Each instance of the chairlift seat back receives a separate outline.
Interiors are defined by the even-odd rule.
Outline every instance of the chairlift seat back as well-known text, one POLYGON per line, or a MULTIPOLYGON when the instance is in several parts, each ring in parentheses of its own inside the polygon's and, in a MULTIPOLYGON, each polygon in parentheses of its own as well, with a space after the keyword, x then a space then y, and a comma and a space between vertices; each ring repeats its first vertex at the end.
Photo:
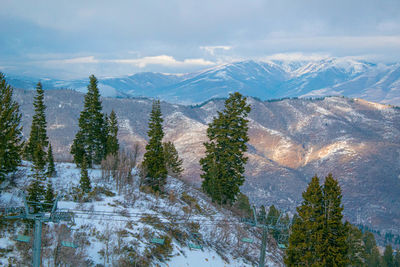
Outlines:
POLYGON ((22 242, 29 243, 31 238, 30 236, 20 235, 19 234, 15 240, 18 241, 22 242))
POLYGON ((150 242, 153 243, 163 245, 165 241, 164 239, 156 238, 152 238, 150 242))

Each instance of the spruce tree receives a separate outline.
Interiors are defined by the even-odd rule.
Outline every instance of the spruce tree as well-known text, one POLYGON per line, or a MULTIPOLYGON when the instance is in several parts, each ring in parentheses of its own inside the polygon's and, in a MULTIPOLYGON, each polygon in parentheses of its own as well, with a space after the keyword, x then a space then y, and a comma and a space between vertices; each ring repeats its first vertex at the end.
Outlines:
POLYGON ((166 182, 167 172, 165 161, 163 148, 162 141, 164 134, 162 126, 163 121, 161 112, 160 101, 154 101, 152 106, 152 110, 150 115, 148 135, 149 141, 146 147, 146 151, 144 155, 143 166, 147 170, 146 177, 147 178, 146 183, 150 185, 155 191, 162 191, 163 187, 166 182))
POLYGON ((82 163, 83 157, 85 157, 89 168, 94 164, 100 164, 101 160, 104 159, 107 153, 107 133, 106 122, 104 121, 104 117, 102 113, 102 107, 99 90, 97 86, 98 81, 94 75, 90 75, 90 82, 88 86, 88 91, 84 99, 84 110, 81 112, 79 120, 79 129, 76 135, 71 148, 71 153, 74 157, 74 161, 79 167, 82 163))
POLYGON ((44 104, 44 90, 42 89, 42 85, 39 81, 36 87, 36 94, 34 100, 34 113, 32 121, 30 136, 25 149, 25 157, 29 160, 31 160, 38 170, 44 171, 46 163, 46 155, 45 150, 48 145, 48 140, 46 126, 47 128, 45 112, 46 107, 44 104), (35 151, 39 149, 42 151, 35 151))
POLYGON ((342 196, 340 186, 330 173, 325 179, 323 190, 323 208, 324 214, 323 237, 322 252, 320 256, 323 264, 326 266, 344 266, 348 263, 347 254, 348 247, 347 240, 347 231, 348 229, 342 221, 343 215, 342 216, 343 206, 340 205, 342 196))
POLYGON ((298 217, 296 219, 293 223, 289 240, 289 244, 285 258, 285 264, 288 266, 323 266, 320 258, 322 249, 321 245, 323 241, 323 220, 324 216, 323 211, 323 199, 322 190, 317 176, 314 176, 308 186, 305 192, 303 192, 303 200, 302 205, 297 208, 298 217))
POLYGON ((171 142, 165 142, 167 143, 163 143, 163 148, 165 161, 167 170, 169 175, 176 177, 181 177, 183 170, 183 169, 182 165, 183 161, 179 156, 177 151, 173 143, 171 142))
POLYGON ((108 122, 107 125, 108 132, 107 139, 107 154, 117 155, 118 154, 119 146, 117 135, 118 135, 118 123, 116 115, 114 111, 115 110, 112 110, 109 117, 108 117, 106 121, 108 122))
POLYGON ((16 171, 21 162, 21 154, 23 146, 22 137, 21 115, 19 111, 19 106, 17 102, 13 101, 12 97, 13 95, 13 90, 11 86, 7 84, 4 76, 0 71, 0 183, 4 181, 8 174, 16 171))
POLYGON ((343 208, 341 205, 341 190, 337 181, 329 174, 325 179, 324 185, 320 187, 318 177, 314 176, 306 190, 303 194, 303 202, 301 206, 297 208, 298 216, 293 225, 291 234, 289 238, 289 246, 286 252, 285 263, 289 266, 296 266, 300 265, 311 266, 345 266, 349 263, 348 246, 348 228, 342 221, 343 216, 342 214, 343 208))
POLYGON ((81 190, 86 193, 90 192, 91 188, 91 184, 90 179, 88 174, 87 163, 85 156, 84 155, 82 160, 81 167, 81 171, 80 186, 81 190))
POLYGON ((200 163, 202 170, 201 178, 203 179, 202 186, 203 190, 211 197, 213 201, 222 204, 232 204, 240 192, 240 187, 244 182, 245 179, 243 174, 245 170, 245 165, 248 159, 243 155, 247 150, 246 142, 249 140, 247 132, 248 130, 248 121, 246 118, 250 111, 250 107, 246 102, 246 98, 237 92, 233 94, 230 94, 229 98, 225 101, 225 107, 222 112, 218 112, 218 116, 208 125, 207 134, 209 142, 204 143, 206 150, 206 154, 204 158, 200 159, 200 163))
POLYGON ((48 177, 54 177, 56 175, 56 171, 54 161, 52 149, 51 143, 49 143, 49 145, 47 153, 47 173, 46 173, 48 177))

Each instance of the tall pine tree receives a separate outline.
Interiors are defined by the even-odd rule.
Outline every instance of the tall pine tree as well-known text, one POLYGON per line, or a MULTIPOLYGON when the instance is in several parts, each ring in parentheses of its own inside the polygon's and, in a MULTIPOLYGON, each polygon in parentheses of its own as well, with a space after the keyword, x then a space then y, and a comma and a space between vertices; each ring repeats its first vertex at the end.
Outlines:
POLYGON ((40 171, 44 171, 46 163, 46 155, 45 150, 48 146, 47 127, 45 111, 46 107, 44 104, 44 90, 42 89, 42 85, 39 81, 36 87, 36 94, 33 102, 35 114, 34 112, 31 128, 30 136, 25 149, 25 157, 32 162, 35 166, 35 170, 40 171))
POLYGON ((213 201, 222 204, 232 204, 240 192, 240 187, 244 182, 245 179, 243 174, 245 170, 245 165, 248 159, 243 155, 247 150, 246 142, 249 140, 247 132, 248 130, 248 121, 246 118, 251 110, 244 97, 239 92, 232 94, 229 97, 225 102, 225 107, 222 112, 218 112, 218 116, 209 125, 207 130, 208 142, 204 143, 206 150, 206 156, 200 160, 203 173, 200 175, 203 180, 202 185, 203 190, 211 197, 213 201))
POLYGON ((108 130, 107 141, 107 154, 111 154, 115 156, 118 154, 119 146, 117 135, 118 135, 118 123, 116 115, 116 113, 112 110, 109 117, 107 119, 107 126, 108 130))
POLYGON ((285 263, 288 266, 322 266, 320 255, 321 255, 323 238, 323 199, 322 190, 317 176, 314 176, 308 186, 305 192, 303 192, 303 200, 302 205, 297 208, 298 216, 293 223, 289 240, 289 246, 286 252, 285 263))
POLYGON ((298 216, 292 227, 292 231, 289 240, 289 246, 286 252, 285 263, 289 266, 345 266, 349 263, 348 246, 347 240, 348 236, 348 227, 342 221, 343 216, 342 214, 343 208, 341 205, 341 190, 337 181, 329 174, 325 179, 324 185, 320 187, 318 177, 314 176, 303 195, 303 202, 301 206, 297 208, 298 216))
POLYGON ((82 163, 83 157, 85 157, 89 168, 94 164, 100 164, 101 160, 104 159, 107 153, 107 129, 102 112, 102 107, 99 90, 97 86, 98 81, 94 75, 90 75, 90 82, 88 86, 88 91, 84 99, 84 110, 81 112, 79 120, 79 129, 76 135, 71 148, 71 153, 74 157, 74 161, 79 167, 82 163))
POLYGON ((144 159, 142 164, 147 171, 146 176, 146 183, 150 185, 155 191, 162 191, 164 185, 166 181, 167 173, 162 142, 164 135, 162 124, 163 122, 161 110, 160 101, 154 101, 152 106, 152 110, 150 115, 148 135, 149 141, 146 147, 146 151, 144 155, 144 159))
POLYGON ((22 137, 21 115, 19 111, 19 104, 12 99, 13 91, 12 87, 6 83, 5 77, 0 71, 0 183, 5 180, 8 174, 16 171, 18 166, 21 162, 21 154, 23 146, 22 137))
POLYGON ((347 254, 348 248, 347 239, 348 229, 342 221, 343 215, 342 216, 343 206, 340 205, 342 196, 340 186, 330 173, 325 179, 323 190, 323 204, 324 214, 323 237, 322 253, 321 254, 322 263, 326 266, 345 266, 348 262, 347 254))

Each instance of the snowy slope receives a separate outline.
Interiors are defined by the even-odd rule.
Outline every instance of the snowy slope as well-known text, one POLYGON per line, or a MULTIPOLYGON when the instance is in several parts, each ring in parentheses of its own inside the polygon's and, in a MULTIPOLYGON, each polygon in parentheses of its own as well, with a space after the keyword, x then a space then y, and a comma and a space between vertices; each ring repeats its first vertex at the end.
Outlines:
MULTIPOLYGON (((378 64, 346 58, 327 58, 322 60, 306 61, 286 61, 280 60, 258 61, 249 60, 220 65, 197 72, 178 75, 146 72, 122 77, 99 77, 99 88, 103 96, 118 97, 136 97, 141 96, 158 98, 169 102, 190 104, 203 102, 211 98, 222 97, 227 97, 230 92, 238 91, 245 95, 266 99, 273 99, 285 97, 316 97, 336 95, 366 99, 375 102, 400 105, 400 64, 378 64)), ((42 82, 45 89, 54 89, 67 88, 85 92, 89 79, 67 80, 57 80, 42 78, 42 82)), ((8 77, 8 82, 16 88, 33 89, 39 79, 12 75, 8 77)))
MULTIPOLYGON (((240 219, 227 210, 213 206, 205 195, 176 179, 169 177, 166 187, 167 196, 159 196, 139 191, 138 177, 134 176, 133 181, 118 194, 113 180, 103 179, 99 169, 89 170, 93 188, 104 189, 103 193, 96 194, 90 202, 78 202, 73 200, 75 187, 79 185, 80 175, 74 164, 60 163, 57 166, 58 177, 52 178, 52 182, 58 193, 65 196, 58 204, 59 211, 68 211, 74 213, 74 223, 60 224, 49 223, 44 229, 42 252, 44 265, 54 264, 54 253, 57 242, 61 240, 73 242, 80 246, 76 249, 62 247, 58 249, 59 260, 66 256, 70 264, 82 266, 94 266, 99 263, 108 266, 126 266, 126 259, 132 263, 135 258, 140 266, 146 266, 145 260, 157 266, 202 266, 252 266, 257 261, 260 247, 260 232, 241 223, 240 219), (149 240, 160 237, 171 238, 170 250, 163 254, 159 251, 165 246, 153 244, 149 240), (256 241, 252 244, 244 243, 239 240, 244 237, 251 237, 256 241), (202 249, 190 249, 188 245, 197 242, 203 245, 202 249), (194 231, 200 234, 198 241, 189 235, 194 231)), ((17 233, 21 234, 24 226, 16 221, 12 227, 10 224, 0 239, 0 251, 7 251, 7 248, 18 248, 1 256, 1 263, 6 264, 8 259, 21 262, 29 262, 30 245, 18 243, 12 239, 17 233), (28 251, 28 257, 23 253, 28 251)), ((29 167, 20 169, 25 172, 16 182, 17 187, 9 186, 0 196, 1 207, 22 205, 21 191, 29 185, 29 167)), ((276 247, 276 242, 271 238, 268 244, 266 266, 282 266, 282 253, 276 247)))

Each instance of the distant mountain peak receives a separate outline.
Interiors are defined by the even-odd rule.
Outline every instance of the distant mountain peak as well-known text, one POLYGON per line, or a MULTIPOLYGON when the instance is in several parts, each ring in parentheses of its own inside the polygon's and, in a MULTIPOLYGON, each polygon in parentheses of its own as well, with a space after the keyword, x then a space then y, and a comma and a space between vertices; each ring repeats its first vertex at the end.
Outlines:
MULTIPOLYGON (((252 96, 262 99, 272 99, 288 97, 340 95, 364 98, 370 101, 391 104, 400 105, 400 63, 388 64, 376 64, 352 58, 340 58, 333 57, 314 60, 246 60, 227 63, 211 67, 194 73, 178 74, 172 74, 144 72, 122 77, 115 77, 99 78, 100 89, 103 96, 126 97, 142 96, 155 98, 176 103, 194 104, 203 102, 213 97, 227 97, 230 92, 238 91, 245 95, 252 96)), ((66 88, 83 91, 88 83, 88 78, 75 80, 64 80, 42 79, 44 89, 55 89, 66 88)), ((15 87, 26 89, 33 89, 39 79, 19 76, 8 76, 9 83, 15 87)))

